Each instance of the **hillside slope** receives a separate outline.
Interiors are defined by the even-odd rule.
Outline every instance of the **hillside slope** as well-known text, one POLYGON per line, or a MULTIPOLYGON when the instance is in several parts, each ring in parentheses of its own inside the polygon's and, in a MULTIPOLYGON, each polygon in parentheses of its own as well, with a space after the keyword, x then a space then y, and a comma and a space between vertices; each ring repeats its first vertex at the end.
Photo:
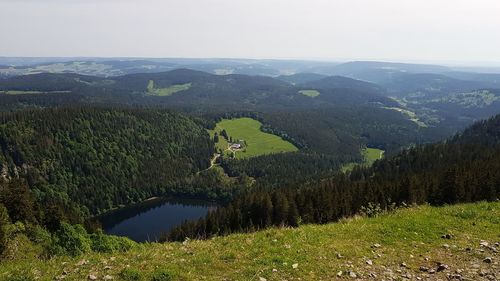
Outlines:
POLYGON ((46 261, 29 259, 9 261, 0 264, 0 280, 30 280, 35 277, 39 280, 88 280, 90 276, 95 276, 97 280, 181 280, 352 280, 418 280, 422 278, 428 280, 444 280, 451 278, 474 280, 497 280, 500 270, 498 250, 500 223, 500 202, 436 207, 424 206, 406 209, 370 218, 357 218, 326 225, 307 225, 294 229, 272 229, 261 232, 220 237, 205 241, 187 241, 183 243, 146 244, 124 253, 116 254, 89 254, 73 258, 57 258, 46 261), (169 278, 155 279, 161 273, 169 278), (133 277, 135 272, 137 279, 123 277, 133 277))

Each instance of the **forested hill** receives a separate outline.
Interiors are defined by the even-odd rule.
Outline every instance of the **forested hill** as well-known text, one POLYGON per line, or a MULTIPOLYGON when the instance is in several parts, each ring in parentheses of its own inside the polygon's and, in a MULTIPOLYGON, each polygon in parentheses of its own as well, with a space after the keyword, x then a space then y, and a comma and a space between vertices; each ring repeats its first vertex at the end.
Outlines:
POLYGON ((188 222, 171 231, 165 239, 182 240, 186 237, 202 238, 244 231, 251 231, 268 227, 281 225, 296 226, 301 223, 326 223, 361 212, 369 213, 399 205, 429 203, 437 205, 486 200, 492 201, 500 199, 500 146, 499 137, 500 115, 489 120, 478 123, 448 141, 407 149, 394 156, 378 161, 370 168, 356 168, 348 175, 341 174, 332 178, 300 188, 282 188, 271 191, 265 191, 245 194, 234 200, 227 207, 218 209, 197 222, 188 222))
POLYGON ((173 193, 185 193, 191 195, 197 191, 189 190, 184 183, 187 178, 208 167, 213 153, 213 143, 205 130, 196 120, 177 113, 152 109, 119 109, 72 107, 66 108, 25 111, 0 114, 0 200, 7 208, 13 219, 28 220, 17 216, 28 213, 33 204, 37 206, 57 206, 62 209, 62 213, 72 213, 79 218, 98 213, 120 205, 139 201, 151 196, 173 193), (24 211, 15 203, 26 201, 30 202, 24 211))

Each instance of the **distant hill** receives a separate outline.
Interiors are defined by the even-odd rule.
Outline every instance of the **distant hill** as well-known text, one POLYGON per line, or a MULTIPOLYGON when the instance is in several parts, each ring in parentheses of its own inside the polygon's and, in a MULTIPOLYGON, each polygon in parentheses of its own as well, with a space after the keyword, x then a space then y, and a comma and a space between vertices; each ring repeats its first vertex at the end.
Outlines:
POLYGON ((276 77, 277 79, 288 82, 292 84, 302 84, 313 81, 322 79, 328 76, 320 74, 314 73, 296 73, 298 74, 287 75, 283 75, 276 77))
POLYGON ((388 92, 393 95, 402 96, 415 93, 419 93, 435 97, 445 94, 465 92, 473 90, 489 88, 495 87, 495 84, 487 81, 472 81, 462 80, 439 74, 420 73, 418 74, 401 74, 385 82, 381 83, 381 85, 388 89, 388 92))
POLYGON ((349 62, 338 65, 331 69, 329 73, 331 75, 339 75, 361 80, 363 80, 377 83, 390 80, 402 74, 411 73, 441 73, 451 71, 451 69, 443 66, 419 64, 397 63, 370 61, 357 61, 353 62, 349 62))

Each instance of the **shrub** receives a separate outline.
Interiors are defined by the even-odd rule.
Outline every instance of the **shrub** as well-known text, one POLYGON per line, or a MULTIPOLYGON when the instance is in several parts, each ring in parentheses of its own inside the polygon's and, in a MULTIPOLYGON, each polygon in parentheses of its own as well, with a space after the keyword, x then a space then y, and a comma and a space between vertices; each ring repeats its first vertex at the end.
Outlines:
POLYGON ((54 241, 55 245, 58 250, 57 252, 61 250, 69 255, 76 256, 84 253, 90 251, 91 247, 91 241, 85 229, 80 225, 72 225, 63 222, 60 227, 56 232, 54 241))
POLYGON ((123 252, 129 250, 136 245, 133 241, 129 239, 124 237, 112 236, 104 234, 101 229, 95 233, 90 235, 91 243, 92 241, 91 247, 93 251, 100 252, 104 252, 109 253, 117 251, 123 252))
POLYGON ((6 248, 7 244, 7 228, 10 223, 10 218, 9 220, 8 212, 4 205, 0 203, 0 257, 6 248))
POLYGON ((122 280, 129 281, 138 281, 143 280, 141 273, 137 269, 129 268, 125 268, 120 272, 119 276, 122 280))

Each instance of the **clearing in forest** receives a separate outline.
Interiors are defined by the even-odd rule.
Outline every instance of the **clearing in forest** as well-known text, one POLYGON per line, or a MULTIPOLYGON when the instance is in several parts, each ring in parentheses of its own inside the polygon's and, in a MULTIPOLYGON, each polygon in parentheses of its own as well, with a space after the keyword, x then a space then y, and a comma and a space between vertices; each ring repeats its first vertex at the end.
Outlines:
POLYGON ((156 88, 153 80, 149 80, 149 82, 147 86, 147 93, 148 95, 157 96, 170 96, 175 93, 178 92, 187 90, 191 87, 191 83, 173 85, 163 88, 156 88))
POLYGON ((281 137, 261 131, 262 123, 251 118, 238 118, 234 119, 224 119, 217 124, 214 130, 208 131, 213 139, 216 132, 218 136, 218 141, 216 145, 219 150, 235 154, 236 158, 240 159, 258 156, 271 153, 290 152, 299 150, 291 143, 282 139, 281 137), (227 138, 221 135, 222 130, 226 132, 227 138), (233 145, 233 148, 229 148, 233 145))

